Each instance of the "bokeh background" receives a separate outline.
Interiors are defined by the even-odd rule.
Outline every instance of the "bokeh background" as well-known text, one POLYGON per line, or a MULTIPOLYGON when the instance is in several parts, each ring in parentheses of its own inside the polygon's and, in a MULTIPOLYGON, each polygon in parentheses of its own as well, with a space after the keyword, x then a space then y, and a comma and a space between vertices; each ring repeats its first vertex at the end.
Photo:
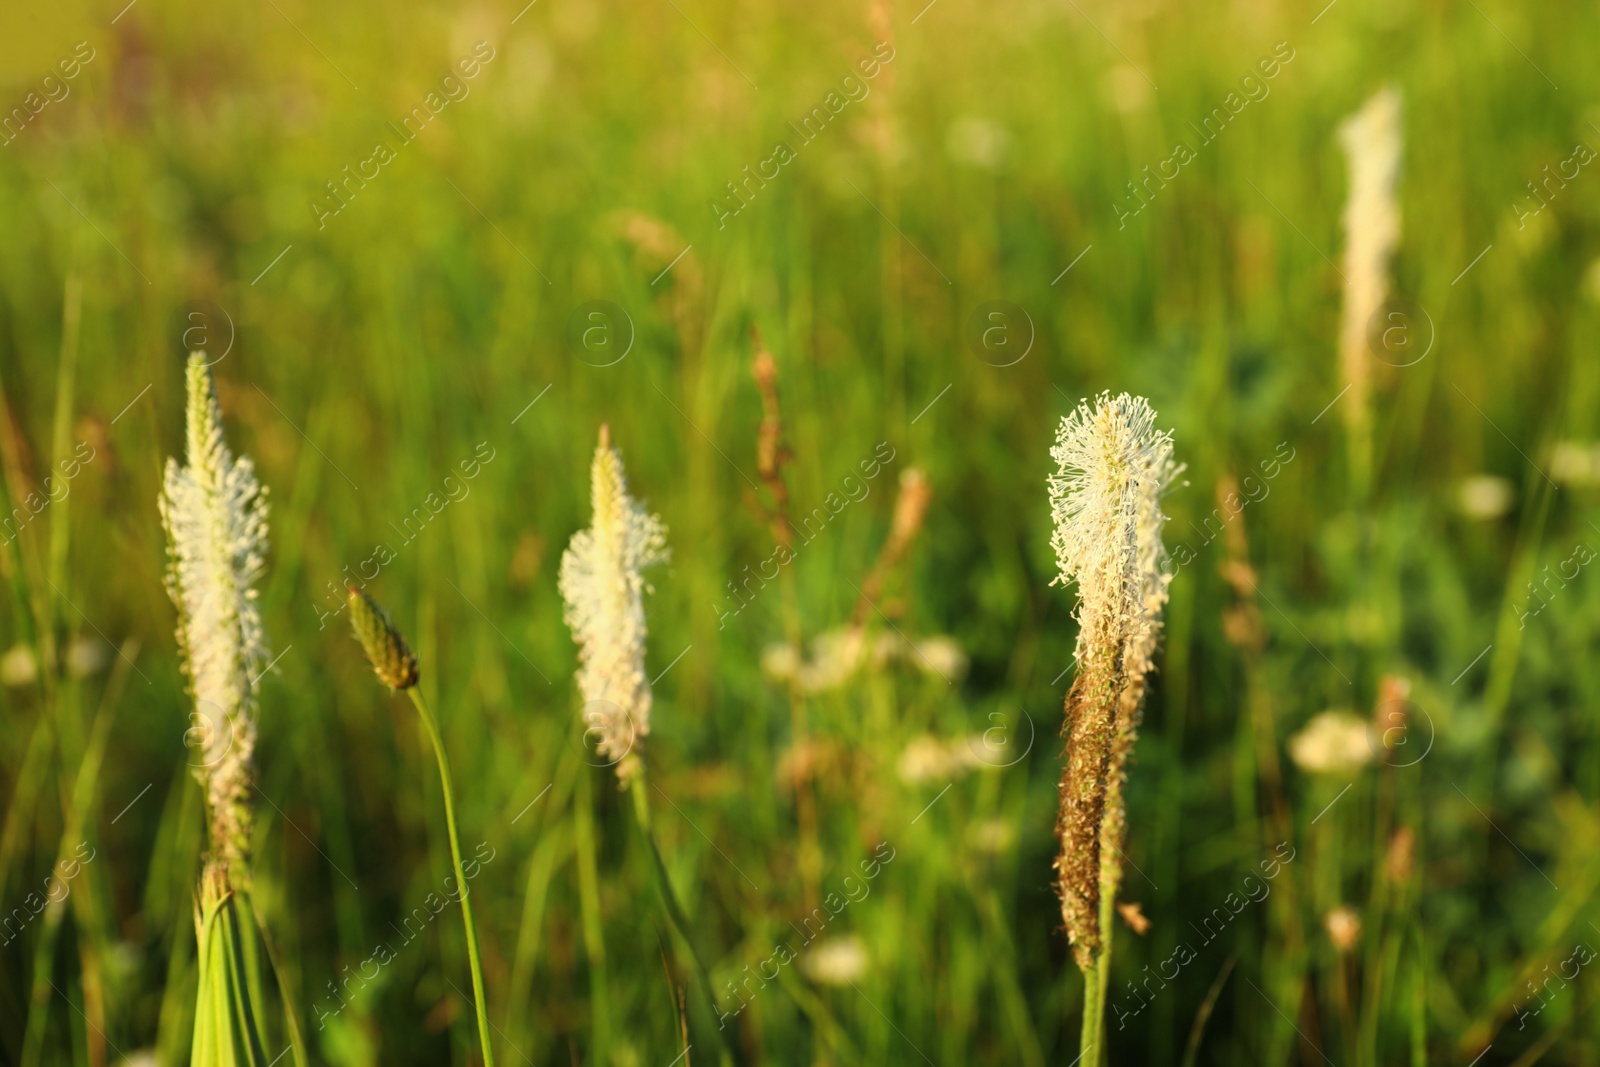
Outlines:
POLYGON ((655 708, 648 751, 658 832, 722 1002, 752 1064, 1070 1064, 1077 1054, 1080 995, 1051 884, 1062 697, 1071 678, 1072 591, 1054 586, 1045 480, 1055 423, 1082 397, 1124 388, 1150 397, 1189 471, 1169 499, 1169 544, 1187 543, 1130 784, 1126 873, 1108 1020, 1112 1063, 1596 1063, 1600 760, 1593 661, 1600 586, 1585 564, 1599 544, 1597 174, 1531 188, 1599 137, 1594 6, 1441 0, 1043 2, 749 6, 698 0, 210 5, 111 0, 0 12, 0 319, 1 457, 9 503, 30 515, 3 550, 0 898, 9 917, 0 958, 0 1061, 79 1064, 187 1062, 195 979, 192 897, 203 833, 156 503, 162 464, 181 447, 184 348, 211 353, 232 445, 253 457, 271 493, 273 549, 261 595, 276 666, 262 686, 256 888, 316 1063, 475 1063, 463 940, 450 916, 401 948, 395 926, 442 884, 450 865, 433 767, 410 710, 376 685, 336 607, 345 577, 392 549, 370 588, 412 638, 455 765, 465 850, 493 854, 474 883, 499 1062, 667 1065, 683 1052, 681 992, 696 1036, 684 1062, 715 1058, 615 776, 583 741, 555 572, 566 539, 588 523, 587 462, 604 421, 674 550, 649 600, 655 708), (1366 472, 1337 361, 1346 170, 1338 124, 1386 85, 1403 94, 1398 347, 1374 363, 1366 472), (757 343, 775 356, 793 509, 831 517, 775 582, 753 579, 773 550, 758 459, 757 343), (1270 56, 1277 76, 1135 216, 1130 188, 1270 56), (795 925, 874 856, 893 857, 809 945, 795 925), (882 556, 907 470, 932 494, 904 552, 882 556), (34 912, 53 863, 87 855, 63 902, 34 912), (809 143, 791 129, 833 92, 854 95, 809 143), (1251 475, 1268 490, 1224 523, 1217 496, 1251 475), (1261 900, 1235 907, 1247 877, 1287 855, 1261 900), (794 151, 771 181, 743 184, 781 141, 794 151), (748 981, 783 943, 798 957, 766 985, 748 981), (374 978, 342 985, 383 942, 398 946, 374 978))

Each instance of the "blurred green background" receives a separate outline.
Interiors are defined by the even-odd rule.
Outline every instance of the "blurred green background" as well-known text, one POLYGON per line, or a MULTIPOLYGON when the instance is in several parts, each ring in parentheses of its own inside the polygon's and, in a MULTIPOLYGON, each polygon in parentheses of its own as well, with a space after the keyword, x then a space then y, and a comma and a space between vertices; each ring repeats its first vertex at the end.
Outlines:
MULTIPOLYGON (((40 1063, 186 1063, 195 985, 192 895, 203 836, 156 504, 162 463, 181 447, 184 346, 213 353, 230 439, 271 490, 273 550, 261 596, 276 665, 261 698, 256 887, 316 1063, 474 1063, 464 944, 455 920, 434 923, 335 1014, 335 990, 450 871, 435 774, 412 713, 376 685, 348 631, 336 591, 382 542, 395 554, 370 587, 412 639, 455 766, 464 849, 493 851, 474 885, 499 1062, 666 1065, 682 1052, 678 990, 694 1001, 615 777, 583 743, 554 569, 570 534, 589 523, 587 463, 603 420, 674 549, 649 601, 656 700, 648 752, 658 833, 723 1002, 787 940, 800 956, 727 1023, 754 1064, 1070 1064, 1081 996, 1051 887, 1060 719, 1074 636, 1072 591, 1053 587, 1045 482, 1055 422, 1082 396, 1121 388, 1149 396, 1190 470, 1169 499, 1169 544, 1187 543, 1131 780, 1126 883, 1150 928, 1118 927, 1107 1038, 1112 1063, 1573 1064, 1600 1062, 1594 950, 1600 948, 1600 748, 1593 663, 1600 583, 1567 561, 1599 544, 1597 176, 1582 168, 1534 218, 1531 183, 1600 138, 1595 6, 1434 0, 1055 3, 744 6, 709 2, 198 5, 117 1, 0 12, 0 107, 14 117, 0 145, 0 457, 12 505, 56 493, 4 551, 1 900, 26 912, 0 945, 0 1061, 20 1064, 32 1024, 40 1063), (1337 358, 1345 166, 1337 124, 1386 84, 1404 94, 1403 230, 1393 277, 1430 349, 1414 366, 1374 365, 1371 479, 1355 473, 1337 358), (772 554, 758 469, 753 327, 776 358, 794 510, 811 513, 886 441, 884 471, 735 616, 729 594, 772 554), (861 616, 873 655, 813 684, 781 678, 786 635, 832 661, 889 531, 898 481, 915 466, 932 487, 925 523, 861 616), (1129 189, 1276 48, 1294 58, 1137 216, 1118 219, 1129 189), (894 857, 810 946, 792 926, 885 847, 894 857), (1385 739, 1319 764, 1306 723, 1342 708, 1385 739), (1211 940, 1204 923, 1283 842, 1294 859, 1211 940), (1278 460, 1269 490, 1215 536, 1218 485, 1278 460), (414 537, 402 525, 473 455, 493 457, 414 537), (31 918, 52 863, 91 851, 64 901, 31 918), (793 129, 833 91, 849 99, 809 143, 793 129), (941 635, 965 653, 932 661, 901 646, 941 635), (1000 300, 1010 349, 978 343, 1000 300)), ((702 1034, 684 1062, 714 1058, 702 1034)))

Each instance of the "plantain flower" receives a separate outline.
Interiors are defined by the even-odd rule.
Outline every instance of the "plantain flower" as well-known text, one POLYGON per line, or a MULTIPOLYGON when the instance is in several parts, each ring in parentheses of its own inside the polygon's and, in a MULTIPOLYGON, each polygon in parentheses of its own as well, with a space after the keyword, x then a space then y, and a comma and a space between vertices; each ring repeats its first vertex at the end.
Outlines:
POLYGON ((347 603, 351 610, 351 619, 354 632, 378 678, 391 689, 402 690, 415 686, 419 679, 419 664, 413 652, 382 606, 369 595, 352 584, 347 589, 347 603))
POLYGON ((256 732, 254 719, 256 682, 268 657, 255 586, 264 571, 268 529, 266 495, 247 456, 235 458, 225 442, 214 384, 203 353, 193 353, 186 368, 186 463, 169 458, 159 503, 170 550, 166 586, 177 610, 177 639, 195 708, 190 735, 198 739, 201 758, 195 772, 207 790, 213 850, 226 866, 240 873, 250 850, 252 761, 256 732))
POLYGON ((1091 404, 1084 402, 1061 422, 1052 456, 1059 469, 1048 479, 1059 573, 1052 584, 1078 584, 1077 674, 1066 700, 1066 745, 1057 828, 1061 849, 1056 865, 1065 927, 1078 964, 1087 971, 1095 963, 1101 947, 1100 904, 1102 893, 1114 894, 1121 867, 1111 856, 1119 854, 1124 819, 1121 785, 1156 644, 1169 583, 1160 498, 1183 469, 1174 463, 1171 434, 1155 429, 1155 413, 1144 398, 1103 393, 1091 404))
POLYGON ((644 569, 667 558, 664 525, 629 495, 620 456, 611 445, 608 427, 602 425, 591 469, 593 518, 591 527, 575 534, 561 560, 558 583, 566 605, 565 618, 579 648, 578 684, 585 702, 583 716, 589 732, 597 738, 599 755, 616 765, 619 777, 625 785, 640 768, 634 745, 648 735, 652 694, 645 667, 647 627, 642 594, 650 588, 643 578, 644 569))
POLYGON ((1345 244, 1344 267, 1345 290, 1340 339, 1341 372, 1352 395, 1346 410, 1353 425, 1364 425, 1367 418, 1371 354, 1367 347, 1368 324, 1387 298, 1389 287, 1389 261, 1399 240, 1401 220, 1396 193, 1402 150, 1400 93, 1391 88, 1378 92, 1340 126, 1339 136, 1348 160, 1349 190, 1344 214, 1345 244))

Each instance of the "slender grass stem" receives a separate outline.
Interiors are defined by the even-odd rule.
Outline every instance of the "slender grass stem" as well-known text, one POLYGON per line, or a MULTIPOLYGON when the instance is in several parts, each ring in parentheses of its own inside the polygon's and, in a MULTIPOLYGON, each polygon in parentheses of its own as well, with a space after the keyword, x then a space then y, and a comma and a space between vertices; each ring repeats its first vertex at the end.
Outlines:
POLYGON ((577 774, 576 759, 562 759, 551 788, 552 794, 538 815, 529 815, 530 820, 540 820, 539 840, 528 863, 527 879, 514 951, 508 994, 502 1006, 504 1039, 515 1048, 523 1047, 532 1028, 531 1013, 527 1006, 534 968, 540 945, 545 913, 552 879, 573 846, 571 832, 551 818, 551 814, 565 807, 573 792, 577 774))
POLYGON ((1114 905, 1119 879, 1102 882, 1100 902, 1100 924, 1102 949, 1097 966, 1098 989, 1096 1003, 1098 1019, 1094 1042, 1095 1047, 1089 1057, 1091 1067, 1107 1060, 1104 1047, 1104 1018, 1107 1004, 1113 948, 1114 926, 1114 905))
POLYGON ((448 834, 459 891, 475 1001, 474 1005, 485 1067, 493 1067, 494 1062, 476 925, 470 900, 470 891, 464 871, 454 808, 452 780, 446 755, 436 722, 418 687, 414 685, 406 689, 419 714, 435 753, 441 780, 448 834))
POLYGON ((1097 957, 1090 967, 1082 970, 1084 980, 1083 1007, 1079 1057, 1076 1063, 1077 1067, 1096 1067, 1099 1058, 1098 1053, 1099 1037, 1104 1011, 1101 990, 1100 972, 1105 966, 1103 957, 1097 957))
POLYGON ((592 1035, 590 1062, 602 1065, 609 1063, 610 1015, 605 944, 599 897, 593 822, 591 774, 580 771, 578 778, 578 797, 574 809, 574 831, 577 854, 581 922, 589 968, 592 1035))
MULTIPOLYGON (((300 1029, 296 1007, 297 1000, 291 995, 289 978, 281 957, 270 935, 264 914, 255 895, 247 891, 242 894, 247 904, 246 913, 254 920, 255 926, 254 934, 259 937, 275 979, 283 1005, 285 1028, 296 1067, 307 1067, 308 1059, 303 1035, 300 1029)), ((265 1001, 258 999, 258 1004, 265 1001)))
MULTIPOLYGON (((634 813, 651 858, 653 871, 670 921, 688 948, 696 980, 710 1017, 717 1018, 716 1000, 708 972, 691 935, 687 916, 675 892, 653 833, 648 797, 646 772, 641 770, 628 787, 633 797, 634 813)), ((730 1034, 720 1025, 717 1032, 722 1045, 722 1063, 727 1064, 737 1062, 738 1056, 730 1034)))

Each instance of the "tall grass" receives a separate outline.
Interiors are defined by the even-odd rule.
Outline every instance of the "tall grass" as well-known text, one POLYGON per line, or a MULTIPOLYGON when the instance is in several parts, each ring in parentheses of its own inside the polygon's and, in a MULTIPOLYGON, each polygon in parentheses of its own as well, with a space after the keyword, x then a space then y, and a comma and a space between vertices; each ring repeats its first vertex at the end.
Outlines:
MULTIPOLYGON (((250 905, 281 963, 282 994, 260 963, 272 1058, 297 1013, 313 1063, 466 1064, 481 1056, 465 928, 434 921, 337 1014, 329 996, 455 868, 421 719, 384 701, 342 631, 345 582, 376 579, 406 618, 455 783, 455 818, 498 852, 472 884, 490 1047, 505 1062, 669 1063, 704 995, 658 901, 658 871, 610 774, 590 767, 556 573, 561 547, 591 520, 583 470, 608 419, 674 543, 650 604, 651 826, 720 1010, 742 1058, 771 1063, 1070 1063, 1081 1047, 1083 991, 1051 884, 1058 714, 1077 631, 1054 574, 1040 464, 1061 415, 1102 389, 1148 396, 1190 467, 1164 503, 1177 570, 1128 786, 1121 902, 1140 905, 1143 935, 1118 914, 1104 993, 1110 1063, 1442 1063, 1588 1063, 1600 1046, 1590 969, 1566 962, 1598 941, 1600 763, 1590 645, 1600 611, 1592 567, 1560 568, 1600 522, 1586 451, 1599 436, 1592 168, 1513 209, 1592 132, 1594 11, 1545 5, 1281 4, 740 8, 730 5, 300 6, 226 11, 178 4, 0 14, 9 109, 82 39, 100 53, 0 156, 0 481, 6 513, 58 497, 0 535, 0 701, 0 1060, 99 1064, 189 1056, 200 970, 192 907, 208 825, 183 738, 189 706, 162 587, 161 463, 182 449, 184 333, 202 313, 229 436, 273 489, 273 544, 258 603, 279 662, 261 681, 250 905), (1391 291, 1428 312, 1438 343, 1413 367, 1371 367, 1366 478, 1339 398, 1346 167, 1339 124, 1389 84, 1406 102, 1391 291), (971 668, 947 679, 907 656, 862 657, 835 687, 807 689, 770 665, 850 625, 893 525, 892 480, 915 465, 933 492, 920 533, 860 615, 862 649, 953 635, 971 668), (308 209, 482 39, 497 57, 324 228, 308 209), (895 58, 720 229, 707 203, 757 164, 882 41, 895 58), (1114 208, 1282 42, 1296 57, 1123 226, 1114 208), (1293 760, 1288 741, 1329 710, 1380 725, 1365 763, 1313 770, 1293 760), (767 390, 751 374, 754 327, 781 372, 781 463, 763 461, 767 390), (608 366, 582 343, 584 304, 605 300, 629 354, 608 366), (978 343, 995 300, 1032 349, 1009 367, 978 343), (74 824, 95 855, 50 905, 46 883, 74 824), (774 571, 774 467, 787 494, 795 558, 774 571), (1401 746, 1379 683, 1407 680, 1401 746), (1360 915, 1354 943, 1335 942, 1326 920, 1344 907, 1360 915), (868 882, 858 872, 880 844, 896 857, 868 882)), ((691 1029, 689 1061, 717 1056, 691 1029)))

